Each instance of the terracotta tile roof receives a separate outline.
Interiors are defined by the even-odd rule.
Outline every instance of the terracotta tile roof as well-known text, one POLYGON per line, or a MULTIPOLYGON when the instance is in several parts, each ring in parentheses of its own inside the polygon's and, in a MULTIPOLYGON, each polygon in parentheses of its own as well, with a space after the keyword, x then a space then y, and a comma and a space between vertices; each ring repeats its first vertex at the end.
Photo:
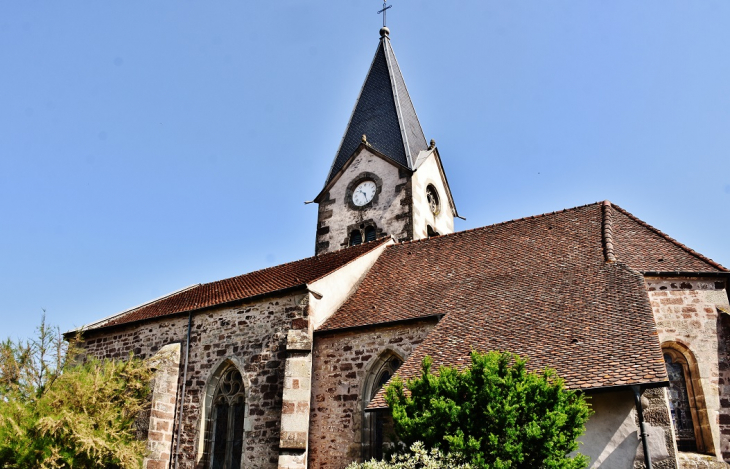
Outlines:
POLYGON ((437 315, 446 315, 427 339, 406 362, 399 373, 407 377, 418 372, 422 356, 429 354, 436 364, 467 365, 471 349, 506 350, 530 357, 531 368, 554 367, 571 388, 596 388, 642 383, 662 383, 667 379, 651 309, 639 269, 652 265, 643 258, 662 253, 672 260, 672 268, 688 270, 719 269, 709 261, 628 215, 621 209, 598 203, 591 205, 513 221, 429 239, 390 246, 382 254, 354 294, 318 331, 357 327, 437 315), (606 262, 608 243, 617 261, 606 262))
MULTIPOLYGON (((480 308, 469 312, 448 314, 399 370, 399 375, 408 378, 418 375, 422 358, 426 355, 433 357, 435 368, 442 365, 465 367, 469 362, 469 354, 472 349, 483 351, 497 350, 508 351, 529 357, 529 369, 538 370, 548 367, 555 369, 571 389, 587 389, 629 385, 663 383, 667 378, 653 319, 641 276, 621 265, 606 264, 602 269, 568 273, 564 271, 543 279, 538 273, 502 290, 499 301, 488 300, 480 308)), ((377 408, 386 406, 381 392, 369 407, 377 408)))
POLYGON ((257 271, 223 280, 198 285, 149 303, 93 325, 88 329, 96 329, 184 312, 192 311, 279 291, 313 282, 388 241, 391 239, 386 237, 375 241, 329 253, 300 260, 257 271))
POLYGON ((708 271, 729 271, 725 267, 682 244, 621 208, 613 204, 612 208, 613 242, 617 259, 639 271, 683 271, 687 272, 708 271))

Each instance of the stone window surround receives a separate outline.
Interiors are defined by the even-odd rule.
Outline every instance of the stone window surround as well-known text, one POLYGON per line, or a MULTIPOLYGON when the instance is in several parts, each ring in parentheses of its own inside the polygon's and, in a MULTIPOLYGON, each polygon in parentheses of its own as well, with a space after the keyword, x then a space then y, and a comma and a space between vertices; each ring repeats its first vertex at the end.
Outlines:
POLYGON ((379 195, 382 191, 383 184, 382 179, 372 172, 362 172, 352 179, 352 181, 347 186, 344 200, 346 204, 351 210, 360 211, 366 210, 376 205, 379 199, 379 195), (376 191, 372 200, 363 206, 356 206, 352 198, 355 188, 362 182, 367 180, 371 180, 375 182, 376 186, 376 191))
POLYGON ((701 385, 699 368, 694 355, 689 348, 678 342, 668 341, 661 344, 662 353, 670 355, 673 361, 682 365, 684 372, 688 398, 693 422, 697 451, 701 453, 714 455, 714 447, 712 434, 703 391, 701 385))
POLYGON ((199 416, 197 442, 196 467, 204 458, 208 449, 208 428, 214 396, 220 379, 224 373, 231 366, 235 367, 241 375, 243 381, 245 401, 244 410, 244 440, 242 461, 244 461, 246 448, 245 442, 246 434, 251 428, 251 423, 249 413, 250 391, 251 387, 249 378, 245 372, 243 364, 239 358, 231 356, 220 359, 212 368, 201 396, 201 411, 199 416))
MULTIPOLYGON (((444 192, 439 189, 439 183, 433 178, 429 176, 422 179, 421 186, 426 188, 414 195, 412 203, 420 207, 425 203, 425 210, 415 210, 419 213, 425 213, 422 217, 426 222, 423 233, 425 237, 432 237, 428 232, 429 225, 434 233, 439 233, 432 236, 440 236, 445 233, 442 231, 437 231, 436 227, 443 219, 446 209, 450 208, 453 212, 453 207, 449 199, 448 190, 446 185, 441 186, 444 192), (429 188, 433 188, 439 199, 439 210, 434 214, 430 209, 427 194, 429 188)), ((443 184, 443 180, 440 182, 443 184)))
MULTIPOLYGON (((429 193, 432 192, 435 198, 436 210, 430 210, 434 217, 437 217, 441 212, 442 207, 441 199, 442 199, 437 188, 432 182, 428 182, 426 188, 426 199, 428 203, 429 193)), ((429 204, 428 204, 430 209, 430 202, 429 204)))
MULTIPOLYGON (((450 200, 447 193, 442 193, 439 189, 439 185, 435 179, 429 176, 422 179, 422 187, 425 186, 425 190, 423 192, 423 196, 427 206, 427 196, 428 188, 432 187, 436 193, 439 200, 439 211, 435 214, 431 212, 430 207, 426 212, 432 216, 433 220, 440 219, 440 215, 444 212, 445 205, 447 208, 451 207, 450 200)), ((448 191, 447 190, 444 186, 444 191, 448 191)), ((420 199, 420 193, 419 196, 420 199)))
POLYGON ((385 235, 382 228, 378 227, 373 219, 368 219, 360 222, 349 225, 346 229, 346 236, 344 240, 341 245, 344 247, 350 246, 351 235, 353 231, 357 230, 361 232, 362 243, 366 243, 365 228, 371 227, 375 229, 375 238, 377 239, 385 235))

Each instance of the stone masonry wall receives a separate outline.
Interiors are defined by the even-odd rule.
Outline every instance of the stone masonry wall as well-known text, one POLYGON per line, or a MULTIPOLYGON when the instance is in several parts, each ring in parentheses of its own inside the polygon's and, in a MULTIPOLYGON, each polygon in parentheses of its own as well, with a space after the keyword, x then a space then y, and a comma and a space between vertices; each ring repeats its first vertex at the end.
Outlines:
POLYGON ((148 453, 143 462, 143 469, 168 469, 172 450, 175 408, 179 380, 180 358, 180 343, 166 345, 147 361, 150 367, 155 370, 151 395, 151 406, 150 410, 147 447, 148 453))
POLYGON ((397 240, 412 239, 410 192, 410 173, 399 168, 379 157, 363 149, 344 170, 342 175, 334 184, 319 203, 316 243, 316 254, 335 251, 347 246, 351 230, 375 225, 377 236, 392 235, 397 240), (378 191, 372 202, 362 207, 355 207, 351 202, 351 195, 348 190, 360 181, 367 179, 374 180, 378 186, 378 191))
POLYGON ((696 360, 699 374, 698 381, 700 389, 695 389, 696 397, 704 398, 712 439, 712 443, 709 450, 715 454, 728 460, 730 456, 730 401, 728 397, 730 359, 726 344, 729 339, 727 329, 722 327, 723 313, 719 313, 718 308, 728 309, 728 300, 725 282, 717 278, 647 278, 646 283, 657 327, 660 343, 671 342, 676 343, 690 350, 696 360))
POLYGON ((413 239, 422 239, 427 237, 427 226, 431 226, 439 235, 454 233, 454 215, 447 194, 447 189, 441 176, 440 167, 433 152, 426 160, 422 162, 413 176, 412 181, 413 217, 413 239), (433 185, 438 194, 441 209, 435 214, 431 212, 426 193, 428 185, 433 185))
MULTIPOLYGON (((253 468, 274 468, 278 465, 284 372, 287 355, 286 348, 287 333, 291 329, 308 328, 308 296, 304 291, 299 294, 267 298, 259 301, 215 308, 194 314, 192 320, 189 364, 185 391, 179 468, 190 469, 200 466, 202 456, 201 419, 205 418, 201 404, 210 377, 226 363, 234 363, 241 371, 247 391, 246 416, 244 423, 244 444, 243 465, 253 468)), ((87 332, 82 346, 90 353, 98 357, 125 358, 131 350, 137 356, 143 358, 150 357, 167 344, 182 343, 183 360, 188 317, 184 315, 170 318, 162 318, 135 325, 121 326, 104 330, 87 332)), ((173 440, 172 449, 177 446, 173 440)))
MULTIPOLYGON (((641 398, 649 451, 652 461, 652 469, 677 469, 677 461, 668 400, 665 388, 654 388, 643 391, 641 398)), ((643 445, 638 437, 636 454, 634 462, 634 469, 645 469, 643 445)), ((638 413, 634 412, 635 426, 639 429, 638 413)))
POLYGON ((721 412, 720 410, 719 420, 721 439, 721 451, 723 460, 730 463, 730 357, 730 314, 723 314, 719 317, 720 327, 720 337, 723 339, 719 341, 719 356, 726 358, 719 363, 719 377, 718 381, 721 412))
POLYGON ((362 387, 371 366, 385 352, 392 351, 405 360, 424 339, 436 324, 435 318, 396 325, 314 335, 312 409, 309 440, 309 468, 345 468, 350 462, 361 459, 361 440, 362 436, 361 419, 364 404, 362 387))
POLYGON ((307 456, 306 452, 308 440, 311 394, 312 348, 312 335, 308 330, 289 330, 287 337, 287 354, 282 401, 282 416, 280 432, 280 442, 279 469, 297 469, 306 468, 307 456))

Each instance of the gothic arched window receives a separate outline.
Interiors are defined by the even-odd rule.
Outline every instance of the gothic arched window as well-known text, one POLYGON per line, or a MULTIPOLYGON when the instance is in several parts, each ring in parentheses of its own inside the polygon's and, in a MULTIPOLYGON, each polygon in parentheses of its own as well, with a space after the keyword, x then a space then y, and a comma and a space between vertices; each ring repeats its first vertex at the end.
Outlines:
POLYGON ((382 459, 385 440, 387 433, 386 426, 391 423, 390 419, 383 410, 368 411, 364 410, 373 398, 402 364, 402 359, 391 352, 386 352, 375 362, 365 380, 362 422, 363 434, 363 459, 368 460, 372 458, 382 459))
POLYGON ((677 446, 680 451, 696 451, 696 443, 694 431, 694 424, 689 399, 687 385, 687 379, 683 364, 683 360, 675 354, 669 353, 664 353, 664 358, 670 385, 668 390, 671 415, 674 424, 677 442, 677 446))
POLYGON ((675 432, 677 447, 680 451, 687 451, 714 454, 713 442, 706 405, 700 383, 698 365, 691 351, 681 344, 673 342, 665 342, 662 347, 669 383, 668 393, 671 417, 675 432))
POLYGON ((222 374, 216 388, 212 401, 208 426, 209 432, 208 443, 209 453, 208 469, 240 469, 242 456, 245 409, 245 397, 242 376, 235 366, 230 365, 222 374))

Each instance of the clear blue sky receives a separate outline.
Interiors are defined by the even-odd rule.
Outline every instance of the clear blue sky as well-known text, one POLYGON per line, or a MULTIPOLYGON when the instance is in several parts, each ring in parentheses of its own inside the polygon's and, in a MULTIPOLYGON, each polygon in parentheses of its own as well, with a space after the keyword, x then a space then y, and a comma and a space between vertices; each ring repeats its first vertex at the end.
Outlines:
MULTIPOLYGON (((56 1, 0 1, 0 337, 30 336, 45 307, 49 321, 65 330, 120 311, 185 286, 225 278, 313 254, 317 205, 305 205, 321 188, 377 45, 381 2, 376 0, 322 1, 56 1)), ((437 141, 460 213, 468 218, 455 226, 460 230, 608 199, 720 263, 730 266, 730 1, 484 1, 395 0, 388 16, 392 42, 427 138, 437 141)))

